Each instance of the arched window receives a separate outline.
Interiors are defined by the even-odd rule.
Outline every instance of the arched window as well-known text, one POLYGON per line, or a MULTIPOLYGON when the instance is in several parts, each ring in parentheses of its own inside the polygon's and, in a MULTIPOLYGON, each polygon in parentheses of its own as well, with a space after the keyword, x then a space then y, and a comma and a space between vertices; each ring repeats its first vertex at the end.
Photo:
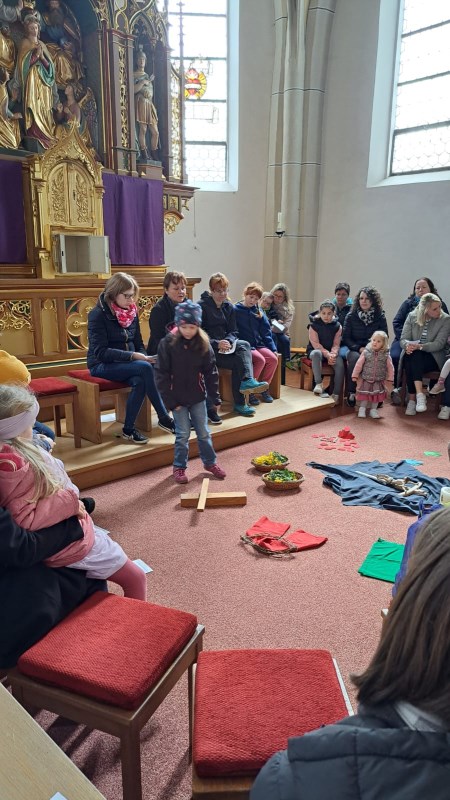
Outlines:
POLYGON ((445 170, 450 168, 450 0, 404 0, 400 5, 400 17, 396 80, 389 175, 393 176, 445 170))
POLYGON ((184 174, 190 184, 209 189, 226 188, 232 176, 230 157, 233 142, 230 136, 230 6, 237 5, 232 0, 168 0, 167 6, 172 64, 177 71, 184 76, 184 98, 182 121, 185 163, 184 174))

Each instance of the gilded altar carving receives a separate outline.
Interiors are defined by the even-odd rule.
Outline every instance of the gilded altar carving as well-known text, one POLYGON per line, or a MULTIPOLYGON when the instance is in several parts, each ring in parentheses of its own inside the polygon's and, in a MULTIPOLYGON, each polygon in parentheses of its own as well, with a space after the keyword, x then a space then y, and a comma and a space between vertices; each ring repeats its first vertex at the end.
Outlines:
POLYGON ((18 331, 24 329, 33 330, 31 315, 31 300, 0 301, 0 331, 4 332, 10 330, 18 331))
POLYGON ((67 332, 67 341, 69 349, 79 349, 86 350, 88 347, 88 340, 87 319, 89 312, 96 306, 96 298, 86 298, 71 302, 70 308, 77 309, 68 313, 66 326, 67 332))
POLYGON ((89 219, 89 215, 90 205, 88 193, 88 187, 87 182, 80 173, 77 172, 75 179, 76 189, 75 200, 75 204, 77 212, 77 222, 81 224, 89 224, 92 220, 89 219))
POLYGON ((157 295, 145 296, 140 295, 138 302, 139 316, 140 322, 149 320, 151 310, 156 303, 160 299, 161 295, 157 295))
POLYGON ((67 222, 68 220, 66 201, 65 171, 63 166, 55 167, 49 179, 51 208, 53 209, 53 214, 52 214, 54 222, 63 224, 67 222))
POLYGON ((183 218, 183 215, 177 211, 173 210, 164 213, 164 229, 167 234, 171 234, 175 232, 178 225, 183 218))
POLYGON ((119 58, 119 75, 120 97, 120 107, 122 136, 122 146, 127 149, 129 142, 128 119, 128 83, 126 63, 126 51, 124 46, 119 46, 118 52, 119 58))

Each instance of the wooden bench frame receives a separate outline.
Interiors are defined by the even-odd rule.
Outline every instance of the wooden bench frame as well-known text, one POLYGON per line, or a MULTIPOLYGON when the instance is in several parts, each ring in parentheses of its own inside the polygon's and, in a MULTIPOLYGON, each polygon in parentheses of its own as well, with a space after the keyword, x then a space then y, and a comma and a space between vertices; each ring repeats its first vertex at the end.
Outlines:
MULTIPOLYGON (((71 427, 66 426, 67 432, 73 435, 75 448, 81 448, 82 431, 80 421, 80 400, 78 391, 50 394, 38 394, 37 398, 41 409, 48 408, 52 408, 54 421, 55 433, 57 437, 61 437, 61 406, 65 407, 66 421, 70 417, 72 421, 71 427)), ((67 379, 67 382, 75 384, 77 383, 71 379, 67 379)), ((66 380, 63 376, 59 380, 66 380)))
MULTIPOLYGON (((114 400, 114 405, 117 422, 123 423, 125 419, 127 397, 132 387, 126 386, 121 388, 101 389, 99 384, 68 376, 60 378, 76 385, 78 389, 79 400, 78 419, 78 426, 82 438, 95 444, 101 444, 103 440, 102 431, 100 398, 111 396, 114 400)), ((146 397, 136 420, 136 427, 143 431, 150 432, 152 427, 151 418, 151 403, 146 397)), ((74 416, 71 408, 67 406, 66 415, 66 427, 68 432, 72 433, 74 429, 74 416)))

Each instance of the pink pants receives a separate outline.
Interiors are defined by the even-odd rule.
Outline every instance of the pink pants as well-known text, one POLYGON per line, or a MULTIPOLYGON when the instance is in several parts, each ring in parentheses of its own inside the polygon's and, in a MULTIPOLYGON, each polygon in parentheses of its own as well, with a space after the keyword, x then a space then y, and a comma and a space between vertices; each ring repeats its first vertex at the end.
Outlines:
POLYGON ((254 378, 259 381, 270 383, 277 368, 278 358, 277 354, 266 348, 251 349, 254 378))

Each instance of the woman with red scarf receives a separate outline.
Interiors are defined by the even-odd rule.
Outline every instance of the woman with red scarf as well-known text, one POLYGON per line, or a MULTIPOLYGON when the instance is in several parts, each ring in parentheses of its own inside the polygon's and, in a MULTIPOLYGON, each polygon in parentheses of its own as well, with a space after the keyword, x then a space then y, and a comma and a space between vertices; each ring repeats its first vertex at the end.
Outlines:
POLYGON ((149 440, 135 428, 135 422, 145 397, 149 398, 158 416, 158 426, 164 430, 175 433, 174 420, 169 416, 155 384, 153 366, 156 356, 148 356, 142 340, 136 303, 139 295, 139 288, 134 278, 126 273, 119 272, 108 280, 95 308, 88 315, 88 326, 89 346, 87 358, 87 365, 92 376, 129 384, 133 388, 128 397, 122 437, 137 444, 145 444, 149 440))

